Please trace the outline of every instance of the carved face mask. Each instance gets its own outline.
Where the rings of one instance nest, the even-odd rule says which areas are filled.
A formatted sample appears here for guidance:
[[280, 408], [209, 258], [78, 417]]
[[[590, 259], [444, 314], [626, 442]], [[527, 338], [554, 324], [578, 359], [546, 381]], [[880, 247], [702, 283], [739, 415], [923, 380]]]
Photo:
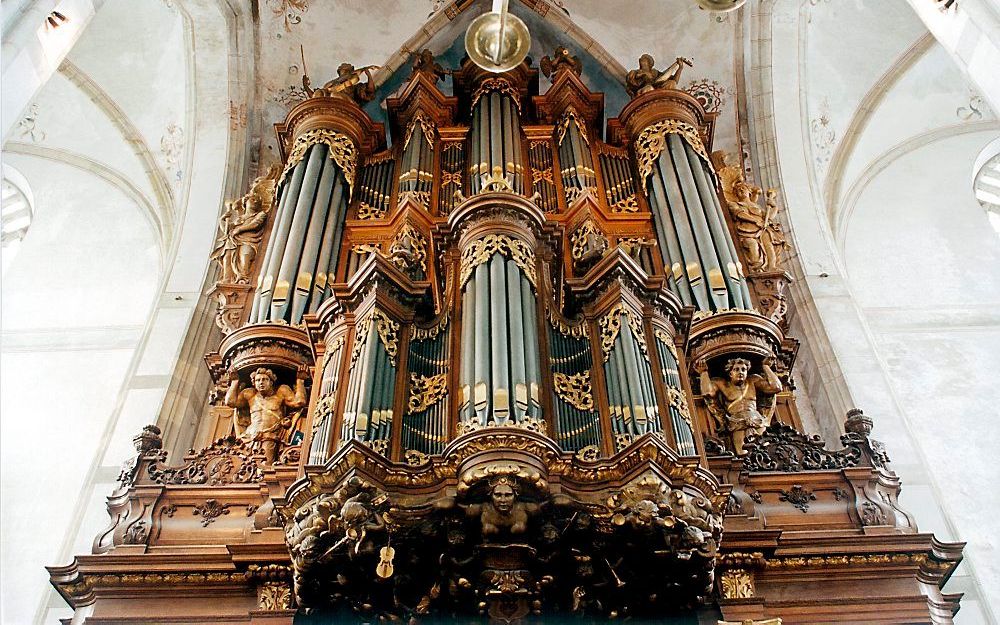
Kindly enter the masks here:
[[491, 495], [493, 504], [497, 511], [505, 513], [512, 511], [515, 495], [513, 490], [508, 484], [498, 484], [493, 490]]

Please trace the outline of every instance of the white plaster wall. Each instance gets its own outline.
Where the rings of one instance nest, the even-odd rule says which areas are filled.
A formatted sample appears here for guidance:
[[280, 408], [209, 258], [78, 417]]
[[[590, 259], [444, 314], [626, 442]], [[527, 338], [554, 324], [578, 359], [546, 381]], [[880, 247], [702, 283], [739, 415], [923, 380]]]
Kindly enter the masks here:
[[986, 215], [972, 195], [968, 177], [974, 160], [984, 145], [996, 136], [996, 130], [952, 136], [920, 147], [896, 159], [864, 188], [853, 211], [844, 242], [850, 287], [871, 334], [876, 361], [915, 444], [912, 454], [895, 454], [896, 468], [907, 479], [926, 473], [948, 515], [947, 521], [931, 514], [917, 518], [922, 530], [933, 530], [942, 540], [967, 540], [966, 557], [977, 572], [985, 604], [1000, 604], [1000, 514], [1000, 495], [995, 486], [1000, 473], [994, 454], [1000, 446], [1000, 388], [995, 381], [1000, 365], [1000, 242], [989, 226]]

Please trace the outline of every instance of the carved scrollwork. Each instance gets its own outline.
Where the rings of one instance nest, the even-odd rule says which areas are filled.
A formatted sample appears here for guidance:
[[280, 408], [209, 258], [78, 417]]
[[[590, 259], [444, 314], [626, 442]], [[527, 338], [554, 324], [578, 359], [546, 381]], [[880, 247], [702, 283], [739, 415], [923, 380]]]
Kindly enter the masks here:
[[376, 308], [373, 312], [372, 316], [378, 336], [381, 340], [386, 351], [390, 358], [390, 362], [395, 366], [398, 352], [398, 333], [400, 328], [400, 324], [392, 320], [380, 309]]
[[766, 428], [762, 435], [750, 438], [745, 445], [744, 469], [751, 472], [768, 471], [796, 472], [814, 470], [839, 469], [858, 466], [862, 458], [862, 453], [858, 444], [847, 444], [843, 450], [830, 451], [826, 449], [825, 443], [818, 435], [808, 436], [800, 433], [791, 427], [780, 423], [774, 423]]
[[807, 514], [809, 507], [809, 502], [817, 499], [814, 493], [810, 490], [797, 484], [792, 486], [790, 490], [782, 490], [778, 500], [790, 503], [802, 512]]
[[439, 321], [429, 328], [414, 327], [411, 332], [411, 342], [416, 341], [424, 341], [436, 338], [447, 326], [449, 322], [449, 315], [445, 314]]
[[260, 458], [242, 441], [232, 435], [218, 440], [209, 447], [200, 451], [181, 466], [171, 467], [163, 464], [167, 457], [166, 452], [161, 452], [147, 468], [148, 476], [153, 483], [166, 485], [181, 484], [201, 484], [216, 485], [261, 482]]
[[648, 361], [648, 352], [641, 320], [633, 310], [619, 303], [601, 318], [598, 323], [600, 332], [602, 353], [605, 363], [609, 360], [611, 351], [621, 329], [621, 320], [624, 316], [641, 351]]
[[311, 146], [320, 143], [326, 144], [329, 149], [329, 156], [341, 169], [351, 189], [353, 190], [358, 158], [358, 148], [349, 137], [331, 129], [321, 128], [308, 131], [298, 136], [295, 140], [283, 170], [275, 186], [279, 189], [286, 176], [305, 156]]
[[610, 205], [611, 213], [635, 213], [639, 211], [639, 207], [637, 197], [634, 195], [630, 195]]
[[221, 504], [217, 499], [207, 499], [205, 503], [194, 507], [191, 513], [195, 516], [200, 516], [202, 526], [206, 527], [215, 521], [218, 517], [230, 514], [230, 504]]
[[479, 100], [484, 94], [495, 91], [508, 96], [513, 102], [520, 114], [521, 110], [520, 94], [515, 86], [505, 79], [500, 77], [485, 79], [472, 96], [472, 103], [470, 108], [474, 109]]
[[577, 374], [569, 375], [555, 371], [553, 377], [555, 394], [562, 400], [581, 411], [592, 411], [595, 405], [591, 386], [590, 371], [585, 371]]
[[381, 219], [385, 217], [387, 208], [379, 206], [373, 206], [365, 202], [360, 202], [357, 211], [357, 218], [363, 220]]
[[409, 122], [407, 126], [404, 141], [404, 149], [407, 147], [413, 134], [415, 127], [419, 124], [423, 135], [430, 149], [434, 150], [434, 140], [436, 132], [436, 126], [433, 120], [428, 117], [424, 112], [418, 111]]
[[567, 108], [560, 118], [556, 126], [557, 141], [557, 145], [561, 145], [571, 122], [575, 124], [584, 142], [589, 145], [589, 141], [585, 126], [580, 120], [579, 115], [573, 106]]
[[696, 128], [690, 124], [672, 119], [667, 119], [655, 123], [642, 130], [635, 142], [641, 181], [645, 181], [651, 173], [657, 159], [667, 144], [667, 135], [676, 134], [682, 137], [705, 162], [710, 172], [715, 175], [711, 160]]
[[284, 582], [266, 582], [258, 588], [257, 593], [258, 609], [265, 611], [278, 611], [287, 610], [292, 607], [292, 592], [290, 586]]
[[752, 573], [743, 569], [732, 569], [723, 572], [720, 578], [720, 587], [723, 599], [742, 599], [753, 598], [755, 593]]
[[416, 414], [428, 409], [447, 395], [447, 372], [432, 376], [425, 376], [410, 372], [410, 387], [408, 403], [408, 414]]
[[535, 255], [527, 243], [517, 238], [495, 234], [489, 234], [471, 243], [462, 251], [460, 278], [460, 287], [464, 287], [476, 266], [488, 261], [496, 253], [500, 253], [512, 259], [524, 273], [531, 284], [537, 289], [537, 279], [535, 265]]
[[680, 388], [673, 386], [667, 386], [666, 389], [668, 397], [669, 405], [674, 408], [684, 421], [690, 426], [692, 425], [691, 416], [685, 393]]

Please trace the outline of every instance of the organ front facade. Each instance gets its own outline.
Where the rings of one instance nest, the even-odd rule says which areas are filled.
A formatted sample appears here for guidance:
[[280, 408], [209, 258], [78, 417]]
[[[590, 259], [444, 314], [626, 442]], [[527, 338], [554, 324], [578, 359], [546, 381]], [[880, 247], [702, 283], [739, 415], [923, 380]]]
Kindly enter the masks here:
[[227, 204], [220, 226], [216, 321], [224, 336], [206, 361], [214, 379], [192, 451], [170, 459], [154, 425], [144, 429], [108, 503], [111, 521], [89, 554], [49, 571], [55, 587], [86, 623], [156, 622], [306, 623], [395, 621], [512, 623], [619, 618], [651, 622], [948, 623], [959, 599], [940, 590], [960, 561], [962, 545], [938, 542], [896, 504], [900, 484], [862, 411], [848, 414], [839, 448], [802, 433], [792, 375], [798, 343], [787, 335], [784, 257], [788, 250], [773, 197], [748, 181], [741, 165], [712, 150], [715, 115], [676, 85], [676, 76], [643, 64], [627, 77], [632, 99], [606, 123], [604, 95], [586, 87], [579, 59], [562, 47], [541, 62], [547, 89], [530, 61], [499, 75], [465, 61], [452, 71], [420, 52], [394, 93], [385, 98], [386, 125], [373, 120], [364, 106], [375, 92], [353, 67], [294, 106], [277, 128], [282, 162], [258, 178], [245, 196]]

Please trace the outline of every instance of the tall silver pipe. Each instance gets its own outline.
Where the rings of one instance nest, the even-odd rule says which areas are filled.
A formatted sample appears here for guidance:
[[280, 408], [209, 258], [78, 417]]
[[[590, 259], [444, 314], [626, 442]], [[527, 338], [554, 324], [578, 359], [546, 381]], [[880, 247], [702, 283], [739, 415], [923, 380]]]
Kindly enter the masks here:
[[511, 374], [512, 378], [510, 387], [512, 410], [516, 411], [515, 418], [520, 420], [527, 411], [529, 389], [527, 385], [525, 348], [524, 319], [522, 315], [522, 307], [520, 281], [521, 273], [515, 262], [510, 259], [506, 259], [506, 282], [507, 286], [506, 295], [507, 316], [510, 321], [510, 332], [509, 336], [510, 348]]
[[475, 409], [483, 424], [488, 423], [488, 410], [490, 403], [490, 390], [492, 386], [490, 376], [489, 348], [490, 344], [490, 316], [488, 312], [489, 292], [489, 278], [488, 267], [486, 263], [481, 263], [476, 267], [475, 314], [476, 329], [474, 358], [475, 366], [475, 376], [472, 390]]
[[508, 367], [508, 351], [510, 347], [508, 340], [508, 327], [506, 311], [506, 301], [507, 287], [505, 273], [505, 257], [501, 254], [496, 254], [489, 260], [490, 278], [490, 303], [489, 310], [492, 332], [490, 338], [491, 367], [493, 412], [498, 423], [505, 423], [510, 415], [510, 391]]

